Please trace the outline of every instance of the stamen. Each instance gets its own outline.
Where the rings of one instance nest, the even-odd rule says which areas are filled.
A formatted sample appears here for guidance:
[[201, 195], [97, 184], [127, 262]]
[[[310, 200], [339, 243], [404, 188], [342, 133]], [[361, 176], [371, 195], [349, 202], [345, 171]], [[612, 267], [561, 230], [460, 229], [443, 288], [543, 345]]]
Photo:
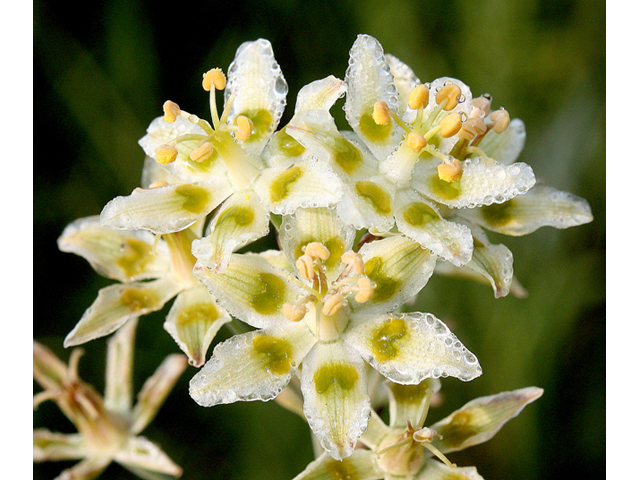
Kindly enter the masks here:
[[479, 118], [470, 118], [463, 122], [460, 129], [456, 135], [461, 138], [468, 140], [473, 140], [477, 135], [481, 135], [486, 132], [487, 128], [483, 121]]
[[459, 98], [461, 94], [461, 90], [460, 87], [454, 84], [448, 84], [439, 89], [436, 95], [436, 102], [439, 104], [446, 101], [443, 107], [444, 111], [449, 111], [456, 107], [460, 101]]
[[336, 293], [331, 295], [323, 300], [324, 304], [323, 303], [322, 313], [327, 316], [333, 316], [341, 309], [343, 305], [344, 299], [343, 295], [339, 293]]
[[455, 112], [445, 116], [440, 120], [439, 125], [441, 128], [439, 132], [443, 138], [449, 138], [457, 134], [460, 129], [462, 125], [462, 117], [460, 113]]
[[200, 145], [191, 152], [189, 156], [191, 160], [198, 163], [202, 162], [208, 158], [209, 158], [213, 151], [213, 145], [207, 141]]
[[316, 279], [316, 274], [314, 266], [313, 258], [305, 253], [297, 259], [295, 265], [298, 270], [300, 274], [300, 277], [304, 280], [310, 281]]
[[377, 125], [387, 125], [391, 122], [391, 118], [389, 114], [389, 108], [386, 102], [381, 101], [374, 103], [374, 108], [373, 112], [372, 117], [374, 121]]
[[170, 145], [165, 144], [160, 146], [155, 149], [156, 157], [157, 162], [163, 165], [167, 165], [175, 161], [176, 157], [177, 159], [178, 152], [176, 148]]
[[436, 437], [440, 439], [444, 438], [435, 430], [427, 427], [426, 427], [420, 429], [413, 432], [413, 438], [416, 442], [420, 443], [427, 442], [432, 442]]
[[167, 100], [163, 105], [163, 109], [164, 115], [163, 120], [168, 123], [174, 123], [178, 115], [180, 115], [180, 109], [178, 105], [174, 102]]
[[429, 89], [424, 83], [413, 88], [410, 92], [407, 101], [409, 108], [416, 110], [420, 108], [426, 108], [428, 104], [429, 100]]
[[344, 253], [341, 257], [341, 261], [357, 274], [362, 274], [364, 271], [364, 262], [361, 255], [351, 250]]
[[307, 311], [305, 306], [299, 305], [293, 305], [285, 303], [282, 310], [285, 317], [289, 320], [293, 322], [297, 322], [303, 319]]
[[438, 173], [438, 177], [442, 180], [449, 183], [457, 180], [461, 178], [463, 172], [460, 160], [454, 158], [452, 161], [440, 164], [437, 169]]
[[407, 444], [412, 442], [413, 440], [411, 436], [407, 436], [409, 437], [404, 438], [393, 444], [377, 452], [376, 455], [378, 458], [385, 453], [391, 450]]
[[479, 109], [481, 113], [481, 119], [489, 114], [491, 105], [491, 99], [484, 96], [480, 96], [472, 99], [471, 104], [475, 107]]
[[236, 119], [236, 123], [238, 127], [235, 135], [237, 140], [241, 141], [245, 141], [251, 136], [253, 129], [253, 123], [247, 116], [239, 115]]
[[450, 468], [452, 469], [456, 467], [456, 464], [450, 462], [444, 454], [430, 443], [426, 442], [425, 443], [421, 443], [423, 446], [429, 450], [444, 463]]
[[76, 382], [78, 379], [78, 365], [80, 358], [84, 353], [84, 350], [80, 348], [77, 348], [72, 351], [69, 359], [68, 368], [68, 380], [71, 382]]
[[305, 254], [314, 257], [318, 258], [323, 261], [325, 261], [329, 258], [330, 254], [329, 250], [322, 244], [318, 242], [311, 242], [306, 246], [305, 250]]
[[373, 295], [374, 289], [374, 285], [368, 277], [365, 276], [358, 278], [358, 285], [359, 289], [357, 294], [354, 296], [354, 300], [359, 303], [363, 303], [369, 300]]
[[214, 68], [203, 74], [203, 79], [202, 84], [204, 91], [210, 91], [212, 86], [217, 90], [223, 90], [226, 85], [226, 78], [224, 74], [220, 68]]
[[508, 127], [510, 123], [510, 117], [508, 112], [504, 109], [500, 109], [495, 111], [490, 114], [490, 119], [494, 122], [493, 126], [493, 130], [498, 134], [504, 132]]
[[424, 136], [414, 132], [412, 132], [407, 135], [406, 142], [406, 146], [416, 153], [418, 153], [428, 144]]

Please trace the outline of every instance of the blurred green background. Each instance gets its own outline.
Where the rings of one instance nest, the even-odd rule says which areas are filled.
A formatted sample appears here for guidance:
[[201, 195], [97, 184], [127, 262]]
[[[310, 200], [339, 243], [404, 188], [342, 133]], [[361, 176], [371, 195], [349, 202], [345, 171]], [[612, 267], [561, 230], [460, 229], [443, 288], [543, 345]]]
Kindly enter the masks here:
[[[208, 98], [200, 86], [202, 72], [214, 67], [227, 68], [239, 43], [261, 37], [269, 39], [290, 87], [285, 120], [291, 116], [296, 93], [306, 83], [329, 75], [344, 76], [350, 47], [358, 33], [372, 34], [393, 54], [410, 65], [423, 82], [445, 75], [464, 80], [475, 94], [492, 93], [495, 106], [503, 106], [526, 123], [528, 138], [521, 160], [533, 166], [538, 180], [587, 198], [596, 218], [591, 224], [563, 231], [545, 228], [523, 238], [491, 236], [494, 241], [506, 244], [514, 252], [516, 276], [529, 292], [528, 299], [496, 298], [488, 286], [434, 276], [413, 307], [443, 318], [481, 362], [485, 375], [467, 384], [450, 378], [443, 381], [444, 405], [431, 411], [428, 424], [436, 421], [474, 397], [535, 385], [545, 389], [545, 395], [489, 442], [450, 457], [460, 465], [476, 465], [485, 479], [605, 478], [605, 2], [601, 0], [510, 0], [438, 1], [275, 0], [168, 4], [147, 1], [59, 2], [38, 0], [34, 1], [35, 112], [34, 225], [35, 337], [67, 360], [62, 341], [94, 299], [98, 289], [111, 283], [93, 272], [84, 259], [57, 251], [56, 240], [66, 224], [79, 217], [98, 214], [109, 199], [130, 193], [138, 184], [144, 155], [136, 143], [167, 98], [208, 119]], [[211, 408], [198, 407], [188, 396], [188, 382], [196, 370], [190, 366], [145, 434], [185, 469], [185, 479], [290, 479], [314, 458], [306, 423], [274, 403], [251, 402]], [[140, 321], [136, 347], [136, 391], [166, 355], [179, 350], [161, 326], [167, 309]], [[86, 344], [80, 375], [101, 390], [104, 384], [105, 339]], [[74, 429], [51, 402], [35, 411], [34, 426], [69, 432]], [[68, 463], [34, 464], [35, 479], [53, 479]], [[101, 477], [107, 480], [136, 478], [114, 464]], [[339, 126], [346, 127], [339, 104], [335, 110]], [[231, 335], [225, 328], [217, 339]]]

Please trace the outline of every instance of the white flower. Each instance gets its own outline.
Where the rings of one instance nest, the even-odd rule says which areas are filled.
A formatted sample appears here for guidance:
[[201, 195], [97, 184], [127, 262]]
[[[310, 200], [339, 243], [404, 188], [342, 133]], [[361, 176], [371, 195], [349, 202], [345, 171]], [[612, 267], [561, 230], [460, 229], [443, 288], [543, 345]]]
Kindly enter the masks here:
[[[168, 233], [182, 230], [218, 208], [207, 230], [212, 234], [193, 246], [220, 271], [224, 270], [230, 254], [235, 250], [267, 234], [269, 229], [270, 213], [280, 214], [291, 213], [300, 206], [325, 206], [336, 203], [342, 194], [341, 183], [336, 175], [322, 163], [307, 155], [304, 149], [283, 131], [275, 133], [284, 109], [288, 87], [268, 41], [261, 39], [240, 45], [228, 72], [228, 78], [217, 68], [203, 74], [203, 88], [210, 92], [212, 124], [183, 110], [173, 102], [164, 103], [165, 116], [154, 119], [140, 143], [148, 157], [153, 158], [171, 179], [163, 187], [135, 191], [129, 196], [115, 198], [105, 206], [101, 214], [102, 225], [123, 229], [145, 229], [155, 233]], [[343, 82], [332, 76], [303, 88], [298, 96], [296, 111], [312, 108], [329, 109], [344, 92]], [[216, 91], [224, 89], [225, 106], [221, 116], [217, 112]]]
[[265, 254], [233, 254], [225, 273], [215, 273], [201, 262], [196, 263], [194, 273], [230, 313], [258, 330], [236, 336], [216, 346], [211, 358], [190, 383], [191, 396], [201, 405], [208, 406], [244, 400], [271, 400], [279, 394], [296, 372], [300, 374], [305, 416], [324, 448], [337, 460], [349, 456], [366, 427], [370, 412], [364, 360], [388, 378], [399, 383], [416, 384], [428, 377], [453, 376], [469, 381], [482, 373], [478, 361], [443, 323], [431, 314], [419, 313], [397, 314], [389, 313], [415, 295], [426, 283], [434, 269], [435, 257], [412, 240], [398, 236], [366, 244], [357, 253], [351, 250], [356, 230], [339, 221], [333, 209], [300, 209], [293, 215], [285, 215], [279, 232], [282, 251]]

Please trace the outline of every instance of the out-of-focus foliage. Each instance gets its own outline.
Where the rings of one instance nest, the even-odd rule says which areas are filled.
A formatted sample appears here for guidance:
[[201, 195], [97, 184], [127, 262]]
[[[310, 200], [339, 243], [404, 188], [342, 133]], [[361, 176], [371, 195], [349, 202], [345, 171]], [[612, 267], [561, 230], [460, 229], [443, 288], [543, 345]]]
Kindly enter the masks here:
[[[291, 117], [296, 92], [306, 83], [331, 74], [342, 77], [347, 66], [348, 51], [358, 32], [374, 35], [388, 51], [412, 66], [423, 82], [445, 75], [462, 79], [477, 94], [491, 92], [496, 106], [503, 106], [527, 125], [527, 144], [520, 159], [533, 167], [539, 181], [584, 197], [590, 202], [595, 220], [591, 224], [564, 231], [545, 228], [523, 238], [491, 236], [514, 251], [516, 276], [529, 292], [528, 299], [509, 297], [496, 300], [490, 287], [434, 276], [411, 309], [427, 311], [444, 320], [479, 358], [485, 374], [471, 383], [443, 380], [444, 407], [434, 408], [429, 417], [436, 419], [473, 398], [532, 385], [545, 388], [545, 395], [489, 442], [451, 457], [459, 465], [476, 465], [485, 478], [554, 479], [570, 475], [596, 479], [604, 476], [605, 376], [605, 186], [605, 1], [597, 0], [356, 1], [280, 0], [163, 4], [157, 2], [114, 0], [81, 4], [35, 0], [34, 43], [35, 68], [34, 272], [36, 300], [33, 336], [66, 359], [62, 341], [94, 299], [98, 289], [108, 284], [82, 258], [58, 252], [55, 241], [66, 224], [79, 217], [97, 214], [112, 197], [129, 194], [138, 184], [144, 154], [136, 143], [167, 98], [206, 118], [209, 102], [200, 85], [202, 72], [229, 64], [239, 43], [261, 37], [269, 39], [289, 84], [290, 97], [284, 119]], [[187, 479], [291, 479], [314, 457], [306, 423], [273, 402], [226, 405], [208, 409], [197, 406], [188, 395], [188, 381], [197, 370], [189, 368], [146, 433], [183, 467]], [[136, 390], [164, 356], [178, 349], [162, 327], [165, 310], [140, 320], [136, 356]], [[101, 388], [105, 354], [104, 338], [86, 344], [80, 375]], [[33, 424], [64, 432], [73, 428], [52, 405], [43, 404], [37, 411]], [[62, 469], [60, 464], [35, 464], [35, 479], [51, 479]], [[102, 478], [135, 478], [116, 465], [105, 471]], [[340, 127], [346, 127], [339, 104], [334, 110]], [[269, 237], [255, 249], [271, 245]], [[231, 334], [223, 328], [221, 339]]]

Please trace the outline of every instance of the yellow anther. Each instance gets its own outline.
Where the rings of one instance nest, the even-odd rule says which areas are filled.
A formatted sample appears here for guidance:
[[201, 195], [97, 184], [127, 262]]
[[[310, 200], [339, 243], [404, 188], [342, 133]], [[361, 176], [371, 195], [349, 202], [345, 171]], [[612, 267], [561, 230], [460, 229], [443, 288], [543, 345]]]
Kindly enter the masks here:
[[253, 129], [253, 122], [247, 116], [239, 115], [236, 119], [236, 123], [238, 127], [235, 134], [237, 140], [241, 141], [245, 141], [251, 136]]
[[319, 258], [321, 260], [325, 261], [329, 258], [330, 254], [329, 250], [322, 244], [318, 242], [311, 242], [306, 246], [305, 250], [305, 254], [311, 257]]
[[213, 147], [211, 143], [205, 142], [197, 147], [191, 152], [189, 156], [192, 161], [199, 163], [209, 158], [213, 151]]
[[410, 91], [407, 102], [410, 109], [426, 108], [429, 102], [429, 89], [424, 83], [415, 87]]
[[439, 165], [437, 169], [438, 173], [438, 177], [442, 180], [446, 182], [452, 182], [460, 179], [463, 173], [462, 168], [461, 162], [457, 159], [453, 159], [451, 162], [443, 163]]
[[349, 266], [356, 274], [362, 274], [364, 271], [364, 262], [361, 255], [351, 250], [344, 253], [341, 257], [341, 261], [345, 264]]
[[432, 442], [436, 438], [442, 439], [441, 435], [437, 433], [437, 431], [427, 427], [425, 427], [418, 430], [414, 431], [412, 436], [415, 441], [420, 443], [427, 442]]
[[460, 113], [455, 112], [447, 115], [440, 120], [439, 125], [442, 127], [439, 133], [443, 138], [448, 138], [453, 136], [457, 134], [460, 129], [462, 125], [462, 117]]
[[151, 189], [167, 186], [168, 184], [166, 181], [162, 180], [158, 180], [158, 181], [151, 183], [148, 188]]
[[508, 127], [510, 123], [510, 116], [508, 112], [504, 109], [500, 109], [495, 111], [491, 113], [490, 118], [494, 123], [493, 128], [494, 131], [499, 134], [505, 131]]
[[175, 147], [165, 144], [160, 146], [155, 149], [156, 158], [157, 162], [163, 165], [167, 165], [175, 161], [177, 157], [178, 152]]
[[302, 279], [309, 281], [314, 279], [316, 275], [313, 260], [311, 256], [304, 254], [297, 259], [295, 265], [299, 272]]
[[325, 299], [323, 306], [322, 313], [327, 316], [332, 316], [338, 312], [343, 306], [344, 298], [342, 294], [338, 293], [334, 293], [334, 294]]
[[167, 100], [163, 105], [163, 109], [164, 115], [163, 120], [168, 123], [173, 123], [176, 119], [179, 114], [180, 116], [180, 107], [174, 102]]
[[421, 151], [427, 144], [425, 137], [415, 132], [412, 132], [407, 135], [406, 142], [406, 146], [412, 150], [417, 153]]
[[377, 125], [386, 125], [391, 122], [391, 118], [389, 114], [389, 108], [386, 102], [380, 101], [374, 104], [373, 112], [372, 117], [374, 121]]
[[203, 79], [202, 84], [204, 91], [210, 91], [212, 85], [217, 90], [223, 90], [226, 85], [226, 78], [224, 74], [220, 68], [214, 68], [203, 74]]
[[306, 307], [299, 305], [293, 305], [285, 303], [282, 310], [285, 317], [290, 321], [297, 322], [303, 319], [306, 314]]
[[491, 104], [491, 100], [484, 96], [480, 96], [472, 99], [471, 104], [475, 107], [479, 109], [481, 113], [480, 116], [482, 118], [488, 115], [490, 111]]
[[460, 100], [461, 91], [460, 87], [454, 84], [449, 84], [444, 86], [439, 89], [436, 95], [436, 100], [437, 104], [441, 104], [442, 102], [446, 102], [443, 107], [444, 111], [449, 111], [456, 107]]
[[360, 277], [358, 280], [358, 285], [359, 289], [357, 294], [354, 296], [354, 300], [359, 303], [363, 303], [369, 300], [373, 296], [374, 286], [371, 281], [368, 277]]
[[485, 133], [487, 128], [483, 121], [479, 118], [475, 117], [474, 118], [470, 118], [465, 121], [456, 135], [459, 137], [469, 140], [473, 140], [477, 135], [481, 135]]

